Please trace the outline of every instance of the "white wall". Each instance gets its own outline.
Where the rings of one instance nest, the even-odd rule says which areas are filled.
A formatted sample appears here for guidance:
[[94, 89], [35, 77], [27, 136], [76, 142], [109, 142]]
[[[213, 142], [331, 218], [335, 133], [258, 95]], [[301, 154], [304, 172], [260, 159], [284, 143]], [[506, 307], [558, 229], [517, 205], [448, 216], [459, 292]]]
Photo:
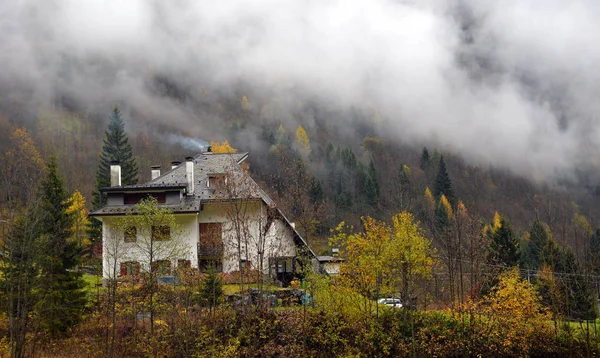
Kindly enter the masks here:
[[[148, 242], [139, 229], [136, 242], [128, 243], [124, 242], [124, 232], [111, 229], [112, 225], [118, 219], [109, 217], [102, 217], [103, 227], [103, 279], [110, 279], [113, 275], [113, 268], [116, 260], [117, 278], [120, 274], [120, 263], [128, 261], [136, 261], [140, 262], [141, 270], [146, 271], [150, 270], [150, 264], [144, 253], [144, 242]], [[159, 245], [165, 245], [165, 248], [174, 249], [176, 253], [175, 257], [168, 256], [172, 261], [171, 266], [174, 270], [178, 259], [190, 260], [192, 267], [197, 267], [197, 249], [198, 227], [196, 214], [179, 214], [174, 217], [181, 229], [180, 233], [172, 231], [172, 240], [156, 244]], [[160, 260], [168, 257], [160, 257], [160, 246], [158, 246], [156, 251], [159, 255], [155, 260]]]
[[[186, 248], [186, 252], [172, 259], [172, 268], [176, 267], [177, 259], [186, 259], [191, 261], [192, 267], [197, 267], [197, 246], [199, 239], [199, 223], [222, 223], [222, 234], [224, 251], [223, 260], [223, 272], [237, 271], [239, 259], [248, 259], [254, 268], [258, 269], [260, 260], [258, 253], [260, 234], [260, 227], [266, 224], [266, 203], [261, 202], [246, 202], [241, 218], [245, 218], [242, 225], [243, 231], [240, 236], [242, 256], [238, 256], [238, 236], [231, 221], [232, 213], [236, 211], [234, 205], [229, 203], [207, 203], [203, 205], [203, 210], [197, 214], [175, 214], [176, 220], [183, 230], [182, 235], [172, 238]], [[114, 219], [110, 217], [103, 217], [103, 278], [107, 279], [111, 277], [114, 260], [112, 258], [117, 257], [117, 277], [120, 273], [120, 263], [127, 261], [136, 261], [140, 262], [142, 270], [150, 270], [149, 263], [139, 248], [142, 234], [138, 231], [138, 243], [124, 243], [124, 232], [112, 233], [109, 228]], [[297, 252], [293, 239], [293, 230], [281, 220], [277, 219], [273, 222], [264, 240], [263, 272], [268, 274], [269, 266], [269, 257], [285, 257], [296, 256]]]
[[[266, 224], [266, 203], [262, 202], [245, 202], [244, 204], [216, 203], [205, 204], [199, 216], [199, 221], [204, 223], [217, 222], [222, 223], [224, 249], [223, 262], [223, 272], [229, 272], [239, 270], [238, 263], [240, 259], [246, 259], [251, 261], [253, 268], [258, 269], [260, 260], [258, 252], [260, 246], [264, 248], [263, 263], [263, 272], [268, 273], [269, 257], [296, 256], [296, 250], [293, 240], [293, 231], [280, 220], [275, 220], [264, 239], [264, 244], [261, 246], [260, 227]], [[231, 219], [237, 211], [240, 215], [242, 223], [239, 237]], [[238, 245], [241, 249], [241, 258], [239, 253]]]

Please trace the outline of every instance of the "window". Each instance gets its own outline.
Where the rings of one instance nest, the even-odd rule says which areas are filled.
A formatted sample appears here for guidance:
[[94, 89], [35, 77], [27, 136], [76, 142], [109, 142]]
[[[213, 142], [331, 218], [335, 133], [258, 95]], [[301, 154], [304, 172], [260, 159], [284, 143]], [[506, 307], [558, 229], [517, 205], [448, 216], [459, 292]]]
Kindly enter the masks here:
[[198, 255], [203, 256], [222, 255], [223, 248], [222, 235], [222, 223], [200, 223], [199, 230], [199, 240]]
[[225, 174], [212, 174], [214, 175], [209, 175], [208, 186], [209, 188], [217, 190], [224, 190], [227, 183], [227, 180]]
[[285, 273], [290, 273], [294, 272], [293, 261], [294, 260], [290, 257], [278, 257], [274, 258], [269, 258], [271, 272], [280, 274]]
[[121, 262], [120, 265], [120, 275], [123, 276], [134, 276], [139, 274], [140, 270], [140, 266], [139, 262], [135, 261], [129, 261], [127, 262]]
[[218, 272], [222, 272], [223, 241], [222, 240], [222, 223], [200, 223], [199, 230], [198, 255], [198, 266], [200, 271], [205, 272], [211, 271]]
[[152, 226], [151, 230], [152, 240], [155, 241], [162, 241], [169, 240], [171, 239], [170, 234], [170, 227], [168, 226]]
[[177, 267], [180, 269], [187, 269], [191, 268], [191, 262], [190, 260], [182, 259], [178, 259], [177, 263]]
[[240, 266], [242, 270], [247, 269], [251, 269], [252, 267], [252, 262], [249, 260], [240, 260]]
[[124, 204], [129, 205], [133, 205], [137, 204], [144, 199], [151, 197], [155, 198], [159, 204], [162, 204], [166, 202], [166, 194], [164, 193], [126, 193], [124, 196]]
[[217, 272], [221, 272], [223, 271], [222, 264], [222, 259], [218, 258], [219, 259], [209, 258], [200, 258], [199, 261], [199, 270], [202, 272], [211, 272], [209, 271]]
[[162, 276], [171, 274], [171, 261], [169, 260], [158, 260], [152, 263], [152, 271], [158, 275]]
[[132, 226], [130, 226], [126, 228], [124, 232], [124, 241], [130, 243], [132, 242], [136, 242], [137, 236], [137, 232], [136, 227]]

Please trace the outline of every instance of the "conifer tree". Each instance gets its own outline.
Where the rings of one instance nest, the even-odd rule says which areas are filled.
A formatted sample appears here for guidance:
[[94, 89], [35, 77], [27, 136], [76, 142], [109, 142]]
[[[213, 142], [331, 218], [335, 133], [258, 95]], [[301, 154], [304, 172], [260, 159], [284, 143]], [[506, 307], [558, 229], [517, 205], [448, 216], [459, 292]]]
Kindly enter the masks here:
[[438, 173], [435, 181], [434, 190], [434, 195], [437, 200], [443, 195], [445, 196], [453, 207], [456, 205], [456, 199], [452, 185], [451, 180], [447, 171], [445, 163], [443, 156], [440, 157]]
[[41, 236], [44, 254], [39, 263], [40, 271], [42, 278], [40, 288], [42, 296], [35, 308], [42, 326], [54, 335], [65, 331], [80, 320], [85, 302], [85, 297], [82, 289], [84, 285], [81, 274], [73, 271], [79, 261], [81, 249], [76, 242], [69, 242], [73, 221], [72, 216], [66, 211], [69, 206], [69, 196], [65, 188], [64, 180], [59, 172], [56, 157], [51, 157], [47, 169], [47, 174], [41, 184], [39, 193], [41, 214], [44, 216], [41, 229]]
[[[124, 129], [124, 122], [117, 106], [115, 106], [110, 117], [110, 121], [104, 142], [102, 151], [99, 157], [99, 163], [96, 175], [96, 185], [92, 200], [92, 205], [95, 210], [105, 204], [105, 202], [100, 202], [100, 190], [101, 188], [110, 186], [110, 166], [111, 162], [119, 162], [121, 166], [122, 180], [122, 185], [127, 185], [136, 184], [138, 179], [138, 165], [136, 159], [133, 155], [132, 148]], [[91, 219], [91, 227], [89, 235], [91, 240], [98, 240], [101, 236], [101, 223], [96, 219]]]
[[423, 170], [425, 170], [428, 166], [430, 158], [429, 153], [426, 147], [424, 147], [422, 151], [420, 167]]
[[366, 174], [365, 183], [365, 191], [366, 197], [370, 205], [375, 206], [377, 205], [379, 199], [380, 193], [379, 183], [378, 183], [376, 170], [373, 161], [371, 161], [368, 170]]
[[509, 267], [517, 265], [519, 260], [519, 248], [518, 241], [514, 233], [508, 220], [503, 215], [500, 219], [498, 226], [491, 236], [491, 245], [492, 257], [496, 262]]
[[537, 270], [541, 267], [543, 263], [548, 263], [549, 260], [548, 255], [550, 238], [544, 224], [537, 218], [532, 224], [532, 226], [529, 232], [529, 240], [526, 249], [523, 253], [523, 259], [525, 267], [533, 270]]
[[600, 229], [596, 229], [596, 230], [590, 237], [589, 241], [589, 245], [590, 249], [588, 255], [588, 261], [591, 266], [591, 271], [595, 274], [600, 273]]

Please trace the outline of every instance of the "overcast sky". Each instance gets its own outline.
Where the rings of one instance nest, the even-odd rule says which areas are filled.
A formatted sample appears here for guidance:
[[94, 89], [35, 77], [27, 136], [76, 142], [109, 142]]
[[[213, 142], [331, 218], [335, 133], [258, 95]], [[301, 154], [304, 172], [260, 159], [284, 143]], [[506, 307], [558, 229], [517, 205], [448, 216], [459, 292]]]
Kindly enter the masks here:
[[572, 173], [574, 167], [596, 167], [600, 148], [600, 66], [600, 2], [596, 0], [461, 0], [336, 0], [326, 1], [304, 0], [163, 1], [135, 0], [13, 0], [0, 2], [0, 85], [3, 95], [17, 93], [38, 106], [51, 103], [57, 92], [70, 95], [93, 110], [111, 103], [124, 103], [177, 126], [195, 123], [206, 113], [196, 113], [179, 102], [157, 97], [148, 87], [149, 78], [158, 73], [169, 76], [199, 97], [203, 88], [233, 91], [239, 83], [251, 84], [249, 99], [273, 92], [283, 97], [311, 96], [329, 105], [377, 110], [391, 126], [388, 136], [417, 144], [436, 143], [445, 149], [459, 152], [473, 159], [508, 166], [528, 176], [552, 177]]

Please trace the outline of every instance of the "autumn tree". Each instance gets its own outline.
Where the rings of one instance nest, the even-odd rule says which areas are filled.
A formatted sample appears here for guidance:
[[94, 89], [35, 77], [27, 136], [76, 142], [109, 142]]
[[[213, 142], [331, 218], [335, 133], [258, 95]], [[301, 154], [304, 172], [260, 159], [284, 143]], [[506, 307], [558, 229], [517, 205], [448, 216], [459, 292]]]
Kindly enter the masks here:
[[401, 293], [406, 305], [410, 305], [418, 281], [429, 277], [433, 263], [431, 243], [424, 235], [423, 231], [410, 213], [402, 212], [392, 217], [392, 225], [369, 217], [362, 217], [364, 231], [356, 233], [346, 230], [343, 222], [333, 231], [334, 235], [330, 239], [330, 243], [342, 248], [342, 255], [346, 261], [341, 265], [340, 274], [344, 284], [355, 289], [364, 299], [364, 309], [369, 312], [371, 305], [370, 300], [375, 299], [387, 294]]
[[4, 206], [12, 212], [19, 207], [23, 207], [35, 198], [36, 194], [36, 189], [39, 181], [43, 176], [45, 167], [45, 163], [41, 156], [32, 139], [25, 128], [13, 128], [10, 137], [9, 146], [5, 153], [0, 153], [0, 161], [2, 164], [0, 167], [0, 209]]
[[73, 224], [71, 231], [72, 235], [70, 240], [77, 243], [81, 247], [89, 243], [87, 236], [89, 223], [88, 216], [88, 211], [86, 207], [86, 201], [82, 194], [78, 191], [76, 189], [68, 200], [70, 204], [66, 210], [67, 214], [72, 216]]
[[311, 149], [310, 145], [310, 141], [306, 132], [300, 124], [297, 129], [295, 134], [296, 138], [296, 143], [298, 146], [301, 152], [306, 155], [311, 152], [310, 151]]
[[550, 318], [534, 286], [526, 280], [521, 279], [517, 267], [503, 273], [499, 277], [498, 283], [481, 304], [483, 311], [487, 318], [487, 325], [486, 329], [496, 332], [502, 339], [498, 349], [498, 354], [509, 356], [530, 356], [533, 338], [549, 329], [547, 322]]
[[364, 312], [370, 312], [372, 307], [372, 300], [379, 298], [381, 294], [389, 293], [391, 284], [390, 267], [387, 257], [391, 233], [390, 227], [383, 222], [367, 217], [362, 217], [364, 232], [354, 233], [346, 231], [344, 222], [339, 224], [330, 240], [331, 244], [341, 248], [340, 253], [345, 260], [340, 266], [340, 275], [345, 285], [351, 287], [363, 297], [363, 308]]
[[392, 225], [393, 229], [388, 255], [389, 262], [392, 267], [391, 272], [393, 277], [397, 278], [396, 284], [401, 292], [401, 297], [406, 306], [412, 300], [418, 280], [423, 279], [429, 279], [434, 261], [433, 256], [434, 251], [431, 245], [431, 241], [425, 237], [425, 233], [421, 228], [419, 222], [416, 222], [412, 214], [405, 211], [392, 217]]
[[227, 140], [226, 140], [221, 143], [217, 142], [210, 142], [211, 153], [212, 152], [216, 154], [221, 154], [236, 153], [237, 149], [233, 148], [228, 142]]
[[250, 109], [250, 104], [246, 96], [247, 95], [243, 95], [241, 101], [240, 99], [240, 104], [242, 109], [244, 112], [248, 112]]

